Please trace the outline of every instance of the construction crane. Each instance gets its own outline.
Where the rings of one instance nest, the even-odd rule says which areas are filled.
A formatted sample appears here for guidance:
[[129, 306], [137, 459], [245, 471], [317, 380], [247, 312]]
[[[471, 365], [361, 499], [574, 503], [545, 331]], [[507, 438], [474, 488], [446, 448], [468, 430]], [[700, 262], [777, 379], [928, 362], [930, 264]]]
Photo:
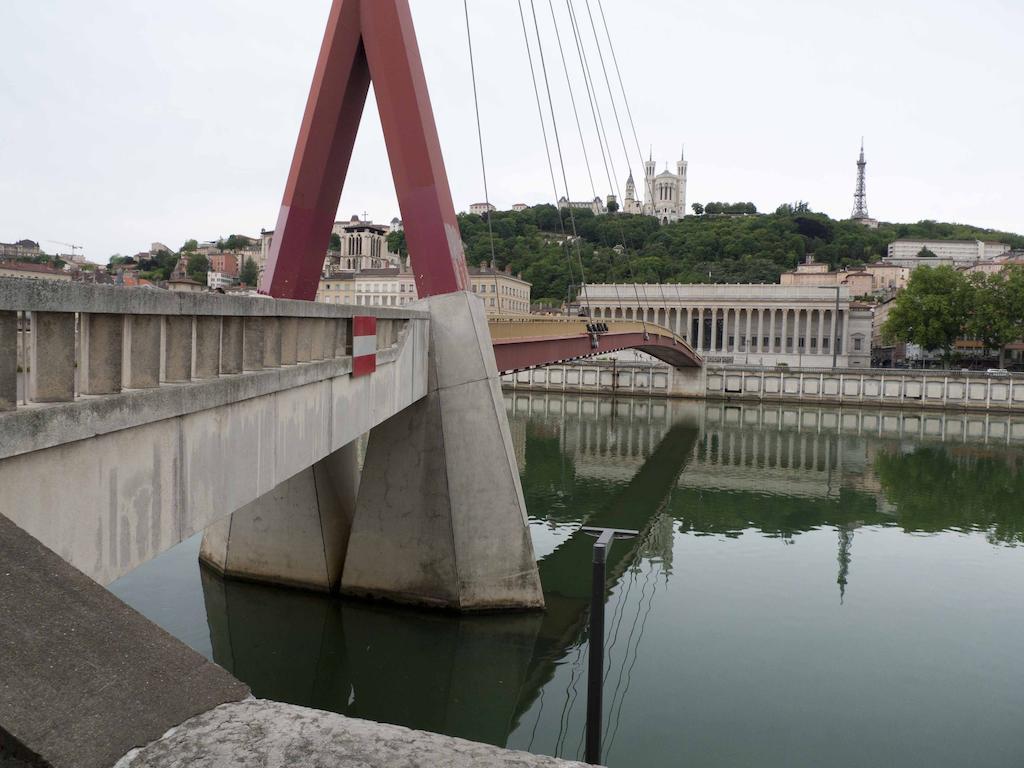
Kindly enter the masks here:
[[46, 242], [62, 245], [66, 247], [71, 248], [71, 254], [73, 261], [76, 255], [76, 251], [80, 251], [84, 248], [79, 245], [59, 241], [47, 240]]

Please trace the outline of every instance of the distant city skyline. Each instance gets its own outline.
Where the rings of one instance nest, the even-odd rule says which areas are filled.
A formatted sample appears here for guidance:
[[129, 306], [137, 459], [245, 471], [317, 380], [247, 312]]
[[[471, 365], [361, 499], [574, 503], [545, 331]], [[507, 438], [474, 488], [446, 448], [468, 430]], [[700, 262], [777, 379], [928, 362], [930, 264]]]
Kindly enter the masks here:
[[[990, 67], [991, 61], [1016, 60], [1014, 33], [1024, 26], [1024, 7], [1008, 0], [983, 0], [969, 12], [958, 3], [871, 0], [834, 7], [798, 0], [770, 9], [749, 1], [684, 5], [661, 0], [638, 0], [630, 4], [604, 3], [643, 152], [653, 144], [659, 172], [683, 141], [689, 166], [688, 202], [752, 201], [764, 212], [798, 199], [836, 218], [849, 217], [861, 135], [865, 137], [870, 214], [883, 221], [944, 220], [1021, 233], [1024, 223], [1016, 199], [1024, 179], [1024, 154], [1015, 149], [1024, 118], [1013, 67]], [[0, 241], [37, 240], [49, 251], [64, 249], [53, 241], [81, 244], [90, 261], [145, 250], [154, 239], [176, 248], [189, 237], [208, 238], [273, 229], [330, 2], [318, 0], [283, 9], [273, 2], [187, 0], [163, 7], [102, 0], [86, 6], [65, 0], [4, 6], [0, 19], [8, 33], [8, 66], [0, 75], [0, 100], [8, 107], [0, 131], [0, 158], [7, 183], [0, 187]], [[546, 163], [516, 4], [493, 5], [469, 0], [491, 202], [500, 208], [555, 201]], [[456, 210], [466, 210], [483, 195], [461, 3], [454, 0], [410, 0]], [[588, 112], [580, 111], [595, 187], [584, 166], [546, 3], [537, 7], [569, 180], [568, 198], [624, 197], [624, 178], [644, 176], [620, 102], [630, 166], [613, 131], [614, 190], [608, 188]], [[376, 222], [400, 216], [371, 92], [337, 219], [368, 211]], [[563, 3], [555, 3], [564, 42], [571, 39]], [[963, 39], [984, 40], [984, 47], [963, 45]], [[45, 57], [39, 54], [38, 40], [48, 40]], [[604, 119], [612, 119], [605, 92]]]

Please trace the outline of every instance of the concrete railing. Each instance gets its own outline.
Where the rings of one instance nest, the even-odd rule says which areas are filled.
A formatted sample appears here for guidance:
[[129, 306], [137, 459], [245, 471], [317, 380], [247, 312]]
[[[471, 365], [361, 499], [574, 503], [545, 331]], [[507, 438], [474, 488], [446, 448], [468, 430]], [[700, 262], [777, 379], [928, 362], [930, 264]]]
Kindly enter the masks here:
[[351, 356], [351, 324], [353, 315], [377, 316], [378, 353], [395, 346], [408, 319], [427, 317], [426, 313], [409, 310], [347, 306], [255, 297], [175, 293], [148, 288], [124, 288], [0, 278], [0, 412], [47, 403], [68, 403], [85, 396], [110, 395], [126, 390], [151, 389]]
[[901, 407], [909, 406], [958, 410], [1024, 411], [1024, 376], [1016, 375], [991, 376], [981, 373], [938, 370], [915, 371], [896, 369], [794, 369], [790, 370], [728, 367], [715, 367], [706, 369], [706, 397], [713, 398], [816, 402], [839, 404], [862, 404]]
[[616, 362], [593, 360], [559, 364], [503, 375], [503, 386], [509, 389], [650, 397], [681, 397], [854, 405], [1018, 412], [1024, 412], [1024, 376], [1018, 374], [993, 376], [978, 372], [842, 368], [836, 369], [786, 369], [753, 367], [709, 366], [691, 371], [643, 362]]

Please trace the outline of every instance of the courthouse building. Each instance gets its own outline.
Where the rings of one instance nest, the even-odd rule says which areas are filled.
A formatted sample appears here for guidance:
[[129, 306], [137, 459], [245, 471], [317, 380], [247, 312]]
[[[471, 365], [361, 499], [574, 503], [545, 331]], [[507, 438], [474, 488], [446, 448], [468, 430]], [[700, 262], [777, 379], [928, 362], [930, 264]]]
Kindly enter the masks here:
[[853, 301], [848, 286], [821, 287], [750, 284], [596, 284], [587, 286], [579, 302], [590, 309], [593, 317], [603, 319], [637, 319], [667, 327], [683, 337], [711, 363], [772, 366], [782, 364], [794, 367], [832, 367], [834, 354], [836, 367], [870, 367], [871, 307]]

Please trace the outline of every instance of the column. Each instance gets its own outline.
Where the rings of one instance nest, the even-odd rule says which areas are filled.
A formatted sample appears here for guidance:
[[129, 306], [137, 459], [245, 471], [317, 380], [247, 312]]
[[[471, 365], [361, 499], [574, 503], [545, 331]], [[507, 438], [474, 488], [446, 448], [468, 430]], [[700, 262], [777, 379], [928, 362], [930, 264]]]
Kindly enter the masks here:
[[752, 346], [752, 309], [748, 307], [745, 309], [746, 315], [746, 334], [744, 344], [744, 351], [748, 353], [748, 354], [753, 351]]
[[235, 374], [242, 372], [243, 362], [243, 317], [227, 316], [222, 319], [221, 349], [220, 370], [221, 374]]
[[816, 312], [817, 322], [817, 353], [820, 355], [824, 353], [823, 347], [824, 331], [824, 310], [819, 308]]
[[835, 309], [829, 311], [830, 319], [830, 344], [829, 351], [834, 356], [836, 348], [836, 339], [837, 321]]
[[768, 350], [771, 354], [775, 352], [775, 308], [771, 308], [766, 311], [769, 313], [769, 335]]
[[264, 349], [263, 332], [263, 318], [258, 316], [244, 317], [243, 340], [243, 371], [261, 370], [263, 366]]
[[697, 331], [697, 351], [703, 354], [704, 348], [704, 311], [703, 306], [697, 309], [698, 314]]
[[221, 318], [217, 316], [197, 316], [195, 327], [195, 344], [193, 370], [194, 377], [198, 379], [214, 378], [220, 375]]

